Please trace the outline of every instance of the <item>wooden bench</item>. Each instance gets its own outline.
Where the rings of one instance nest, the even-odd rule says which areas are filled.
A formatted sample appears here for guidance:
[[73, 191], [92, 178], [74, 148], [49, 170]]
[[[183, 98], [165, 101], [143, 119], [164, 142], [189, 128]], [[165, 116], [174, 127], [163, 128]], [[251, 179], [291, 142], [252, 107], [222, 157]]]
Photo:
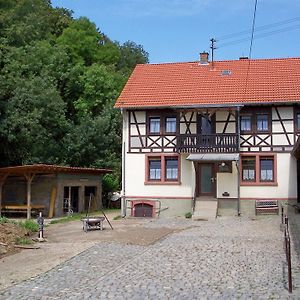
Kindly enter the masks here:
[[255, 211], [256, 215], [260, 213], [261, 214], [278, 214], [279, 212], [278, 201], [276, 200], [256, 200], [255, 203]]
[[[3, 204], [5, 205], [1, 205], [1, 210], [4, 212], [27, 212], [27, 205], [13, 204]], [[32, 204], [31, 206], [30, 204], [31, 210], [32, 211], [40, 211], [45, 209], [45, 205], [36, 204]]]

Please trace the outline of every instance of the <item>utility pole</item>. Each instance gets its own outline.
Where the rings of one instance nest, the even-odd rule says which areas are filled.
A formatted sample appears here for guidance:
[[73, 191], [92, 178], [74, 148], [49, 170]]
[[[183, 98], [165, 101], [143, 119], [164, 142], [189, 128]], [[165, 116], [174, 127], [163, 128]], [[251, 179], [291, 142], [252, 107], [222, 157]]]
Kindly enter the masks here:
[[215, 45], [216, 41], [217, 43], [216, 39], [212, 38], [210, 40], [211, 44], [210, 49], [211, 49], [212, 57], [212, 66], [213, 68], [214, 60], [214, 50], [218, 49], [217, 48]]

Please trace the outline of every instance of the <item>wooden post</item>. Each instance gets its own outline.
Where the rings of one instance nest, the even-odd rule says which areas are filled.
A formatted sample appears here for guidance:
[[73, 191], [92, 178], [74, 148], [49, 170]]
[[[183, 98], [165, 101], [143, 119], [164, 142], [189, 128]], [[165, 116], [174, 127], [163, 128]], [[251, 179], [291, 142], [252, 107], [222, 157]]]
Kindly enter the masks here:
[[0, 218], [2, 215], [2, 203], [3, 187], [4, 183], [8, 175], [9, 174], [3, 174], [5, 175], [1, 175], [0, 178]]
[[71, 190], [72, 192], [71, 186], [69, 186], [69, 190], [68, 201], [68, 216], [71, 215]]
[[1, 179], [0, 184], [0, 218], [2, 215], [2, 207], [1, 209], [2, 203], [2, 195], [3, 185], [4, 183]]
[[35, 175], [36, 174], [24, 174], [25, 177], [27, 181], [27, 219], [30, 219], [31, 217], [31, 184], [33, 179]]

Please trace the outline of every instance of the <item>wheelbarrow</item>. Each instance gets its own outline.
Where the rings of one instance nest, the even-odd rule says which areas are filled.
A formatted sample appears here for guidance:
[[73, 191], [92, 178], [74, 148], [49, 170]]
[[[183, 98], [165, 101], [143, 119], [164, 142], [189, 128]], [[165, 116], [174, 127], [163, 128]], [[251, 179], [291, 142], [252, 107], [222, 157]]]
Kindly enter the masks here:
[[92, 216], [94, 217], [89, 217], [83, 218], [81, 219], [83, 223], [83, 229], [86, 233], [89, 230], [96, 229], [103, 230], [103, 221], [106, 219], [103, 217], [96, 217]]
[[100, 229], [102, 232], [103, 228], [103, 221], [106, 220], [110, 226], [113, 231], [113, 228], [109, 220], [102, 209], [101, 209], [103, 216], [104, 217], [90, 216], [91, 199], [92, 201], [93, 194], [90, 194], [88, 208], [87, 212], [86, 217], [81, 219], [81, 220], [83, 223], [83, 229], [86, 233], [89, 230], [96, 229]]

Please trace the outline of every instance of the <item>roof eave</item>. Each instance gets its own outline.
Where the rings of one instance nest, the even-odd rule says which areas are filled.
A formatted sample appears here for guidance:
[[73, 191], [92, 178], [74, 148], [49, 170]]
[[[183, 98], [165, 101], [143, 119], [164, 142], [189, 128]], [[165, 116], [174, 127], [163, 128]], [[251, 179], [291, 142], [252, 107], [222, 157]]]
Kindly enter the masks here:
[[299, 100], [287, 101], [279, 100], [281, 101], [268, 101], [250, 102], [246, 102], [235, 104], [225, 104], [227, 103], [219, 104], [201, 104], [177, 105], [147, 106], [115, 106], [115, 108], [122, 109], [164, 109], [171, 108], [178, 109], [182, 109], [209, 108], [235, 108], [247, 106], [262, 105], [288, 105], [295, 104], [300, 102], [300, 98]]

